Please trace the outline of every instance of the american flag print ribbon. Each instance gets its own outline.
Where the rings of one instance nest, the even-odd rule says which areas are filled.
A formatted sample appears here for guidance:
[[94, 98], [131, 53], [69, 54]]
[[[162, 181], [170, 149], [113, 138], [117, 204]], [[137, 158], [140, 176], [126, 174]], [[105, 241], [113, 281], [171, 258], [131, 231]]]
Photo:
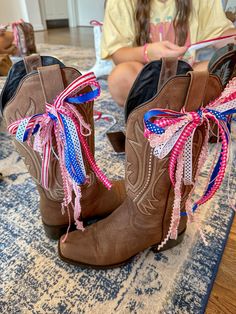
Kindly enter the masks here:
[[[220, 187], [225, 175], [230, 149], [230, 128], [229, 121], [232, 114], [236, 113], [236, 78], [233, 78], [228, 84], [220, 96], [206, 106], [201, 108], [195, 112], [185, 112], [184, 109], [180, 112], [156, 108], [148, 111], [144, 115], [144, 136], [148, 139], [156, 157], [161, 159], [169, 155], [169, 164], [168, 169], [171, 182], [174, 188], [174, 200], [171, 223], [168, 234], [159, 247], [159, 249], [164, 246], [168, 239], [176, 239], [178, 235], [178, 228], [181, 216], [187, 215], [190, 222], [194, 220], [194, 213], [199, 206], [211, 199]], [[210, 128], [210, 122], [214, 122], [218, 127], [218, 147], [220, 147], [210, 175], [209, 180], [202, 195], [197, 201], [193, 202], [191, 200], [196, 184], [197, 178], [203, 165], [206, 160], [208, 152], [208, 144]], [[192, 160], [193, 138], [198, 126], [205, 126], [206, 133], [197, 163], [197, 170], [194, 178], [192, 178]], [[193, 185], [193, 188], [185, 204], [185, 212], [181, 212], [182, 196], [182, 189], [183, 185]]]
[[[55, 99], [52, 104], [46, 103], [45, 109], [45, 113], [33, 115], [14, 122], [9, 125], [8, 129], [11, 134], [16, 136], [16, 140], [20, 142], [27, 142], [31, 146], [31, 140], [34, 136], [33, 147], [35, 151], [39, 152], [42, 158], [41, 177], [42, 186], [48, 190], [48, 176], [50, 164], [50, 157], [53, 151], [59, 162], [62, 177], [64, 196], [62, 207], [68, 207], [70, 203], [74, 209], [74, 219], [78, 228], [83, 228], [79, 218], [81, 210], [80, 205], [80, 201], [81, 195], [80, 186], [87, 182], [85, 159], [100, 181], [109, 189], [111, 188], [111, 183], [98, 167], [87, 143], [86, 137], [91, 134], [90, 126], [85, 122], [83, 117], [76, 108], [79, 105], [96, 99], [100, 94], [100, 87], [93, 73], [91, 72], [77, 78], [62, 91]], [[81, 91], [89, 85], [91, 91], [85, 92]], [[56, 153], [53, 146], [53, 138], [56, 142]], [[72, 202], [72, 193], [76, 196], [74, 204]]]

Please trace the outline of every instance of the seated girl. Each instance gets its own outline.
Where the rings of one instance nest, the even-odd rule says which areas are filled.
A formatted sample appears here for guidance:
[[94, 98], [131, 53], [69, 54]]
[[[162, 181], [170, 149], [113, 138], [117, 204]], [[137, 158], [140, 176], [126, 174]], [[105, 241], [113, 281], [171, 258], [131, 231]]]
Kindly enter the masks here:
[[138, 74], [146, 63], [153, 60], [157, 60], [163, 57], [178, 57], [190, 63], [196, 69], [201, 70], [207, 68], [207, 62], [203, 63], [195, 64], [195, 54], [187, 51], [187, 46], [194, 43], [216, 37], [236, 34], [236, 30], [233, 24], [226, 16], [223, 10], [221, 0], [128, 0], [108, 0], [106, 6], [105, 16], [103, 28], [102, 55], [102, 59], [111, 58], [116, 65], [108, 79], [109, 88], [113, 98], [119, 105], [123, 106], [132, 85]]

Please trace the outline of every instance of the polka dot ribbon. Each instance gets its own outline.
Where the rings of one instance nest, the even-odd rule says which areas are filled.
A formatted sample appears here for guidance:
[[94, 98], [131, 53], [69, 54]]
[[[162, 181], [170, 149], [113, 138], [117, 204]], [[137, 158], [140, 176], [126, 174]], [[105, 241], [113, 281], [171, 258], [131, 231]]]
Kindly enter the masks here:
[[[187, 215], [189, 220], [193, 221], [193, 215], [200, 205], [205, 203], [212, 198], [221, 185], [226, 171], [227, 162], [229, 157], [230, 141], [230, 126], [229, 122], [232, 114], [236, 113], [236, 78], [233, 78], [219, 97], [205, 107], [200, 108], [197, 112], [178, 112], [170, 110], [165, 110], [157, 108], [146, 112], [144, 116], [144, 136], [150, 141], [150, 146], [154, 148], [154, 155], [161, 159], [169, 155], [169, 173], [170, 179], [174, 187], [175, 194], [170, 228], [167, 237], [159, 247], [162, 248], [169, 238], [176, 239], [178, 235], [178, 229], [180, 217]], [[214, 122], [218, 127], [218, 147], [220, 147], [211, 170], [206, 187], [202, 196], [196, 202], [192, 202], [192, 197], [200, 171], [207, 157], [210, 126], [210, 122]], [[199, 126], [204, 126], [206, 130], [206, 134], [197, 163], [197, 169], [194, 180], [192, 178], [192, 150], [194, 133]], [[183, 185], [193, 185], [193, 188], [185, 204], [185, 212], [181, 212]]]
[[[16, 140], [23, 142], [27, 141], [30, 146], [42, 156], [41, 182], [44, 188], [48, 189], [48, 173], [50, 165], [51, 152], [53, 153], [59, 162], [62, 177], [64, 193], [63, 208], [71, 204], [74, 209], [74, 216], [77, 227], [83, 229], [79, 218], [81, 209], [80, 206], [80, 185], [87, 183], [87, 177], [85, 167], [85, 159], [100, 181], [110, 190], [111, 184], [107, 178], [98, 167], [87, 143], [86, 137], [91, 136], [91, 130], [89, 125], [84, 121], [83, 117], [76, 108], [80, 104], [92, 101], [100, 95], [100, 88], [93, 73], [89, 73], [79, 77], [66, 87], [56, 98], [52, 104], [46, 104], [46, 112], [42, 114], [38, 114], [16, 121], [9, 125], [8, 129], [11, 134], [16, 136]], [[88, 86], [92, 87], [90, 91], [86, 93], [81, 91]], [[74, 204], [72, 204], [72, 193], [76, 196]], [[31, 139], [34, 135], [34, 140]], [[54, 138], [56, 143], [54, 145]]]

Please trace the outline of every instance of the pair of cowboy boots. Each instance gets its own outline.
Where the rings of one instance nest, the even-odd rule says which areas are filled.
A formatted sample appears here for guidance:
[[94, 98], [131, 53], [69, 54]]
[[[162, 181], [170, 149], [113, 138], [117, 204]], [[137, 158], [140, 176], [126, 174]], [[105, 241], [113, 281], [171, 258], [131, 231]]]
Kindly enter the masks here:
[[[127, 101], [126, 108], [127, 123], [126, 140], [126, 176], [125, 180], [126, 198], [121, 183], [114, 183], [112, 191], [106, 191], [97, 180], [87, 164], [86, 169], [92, 179], [88, 184], [82, 187], [81, 214], [82, 218], [107, 215], [112, 212], [108, 217], [90, 226], [83, 231], [73, 231], [68, 234], [66, 241], [62, 237], [59, 243], [59, 255], [66, 262], [95, 267], [114, 267], [122, 264], [141, 251], [151, 246], [158, 247], [166, 238], [171, 220], [172, 206], [174, 198], [174, 193], [168, 173], [168, 166], [169, 156], [160, 161], [152, 155], [153, 151], [144, 135], [143, 114], [149, 110], [155, 108], [166, 108], [179, 111], [183, 108], [187, 111], [197, 111], [202, 105], [210, 102], [220, 95], [223, 88], [219, 78], [206, 72], [187, 72], [191, 70], [190, 66], [181, 61], [165, 60], [147, 65], [144, 70], [146, 82], [140, 87], [141, 74], [137, 79]], [[14, 89], [18, 86], [16, 96], [12, 97], [14, 93], [11, 88], [5, 89], [3, 96], [7, 105], [4, 112], [4, 116], [8, 125], [18, 119], [35, 113], [44, 112], [45, 103], [53, 100], [63, 88], [80, 75], [75, 69], [66, 68], [53, 58], [49, 63], [58, 63], [56, 67], [40, 67], [40, 60], [45, 66], [48, 61], [41, 59], [26, 61], [26, 67], [30, 73], [21, 81], [25, 74], [25, 70], [21, 68], [22, 76], [14, 81]], [[59, 201], [63, 198], [57, 160], [53, 159], [50, 164], [49, 179], [50, 185], [48, 190], [43, 189], [40, 183], [40, 156], [25, 145], [17, 144], [17, 148], [25, 158], [31, 174], [37, 181], [40, 194], [40, 207], [43, 221], [47, 228], [58, 231], [52, 233], [57, 236], [64, 230], [67, 223], [65, 216], [61, 216]], [[194, 134], [193, 157], [193, 173], [196, 173], [197, 162], [204, 139], [205, 128], [200, 126]], [[177, 239], [168, 241], [161, 249], [167, 249], [177, 244], [182, 240], [186, 227], [186, 217], [182, 216], [179, 224]], [[92, 102], [77, 107], [87, 123], [93, 126], [92, 109]], [[185, 186], [183, 201], [188, 195], [192, 186]], [[93, 152], [93, 133], [87, 140]], [[160, 68], [160, 74], [157, 80], [152, 80], [157, 75], [152, 72]], [[152, 88], [146, 92], [151, 79]], [[50, 89], [44, 82], [52, 82]], [[18, 104], [20, 98], [24, 99], [21, 106]], [[184, 200], [180, 207], [184, 210]], [[35, 68], [39, 69], [31, 73]], [[58, 78], [61, 78], [58, 85]]]

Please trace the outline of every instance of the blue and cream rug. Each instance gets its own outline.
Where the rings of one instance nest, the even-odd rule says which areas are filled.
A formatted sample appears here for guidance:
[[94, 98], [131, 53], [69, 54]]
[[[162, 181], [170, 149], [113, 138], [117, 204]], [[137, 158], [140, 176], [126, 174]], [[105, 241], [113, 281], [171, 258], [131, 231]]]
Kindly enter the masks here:
[[[209, 246], [204, 245], [195, 227], [188, 228], [183, 243], [177, 247], [162, 253], [154, 253], [149, 249], [141, 253], [130, 263], [123, 267], [111, 270], [88, 270], [65, 264], [57, 257], [57, 242], [49, 240], [45, 235], [42, 228], [38, 209], [38, 196], [34, 183], [28, 174], [22, 160], [14, 150], [10, 137], [4, 132], [0, 132], [0, 170], [3, 174], [3, 178], [0, 182], [0, 289], [0, 313], [13, 314], [44, 313], [85, 314], [142, 313], [148, 314], [155, 313], [203, 313], [207, 302], [229, 232], [234, 213], [229, 207], [226, 195], [228, 189], [226, 180], [215, 198], [202, 208], [201, 217], [203, 230]], [[100, 120], [97, 124], [96, 158], [99, 164], [109, 177], [120, 178], [124, 177], [124, 156], [114, 155], [112, 150], [101, 130], [110, 126]], [[72, 65], [84, 70], [93, 65], [94, 57], [92, 51], [82, 51], [72, 47], [40, 45], [39, 50], [45, 54], [57, 56], [68, 65]], [[102, 94], [96, 105], [97, 109], [105, 113], [112, 113], [117, 122], [112, 130], [118, 130], [124, 127], [123, 112], [112, 100], [108, 92], [106, 80], [101, 80]], [[233, 133], [233, 161], [230, 186], [232, 191], [236, 191], [236, 135]], [[199, 181], [204, 182], [211, 164], [207, 163]], [[216, 146], [212, 145], [210, 150], [214, 151]], [[234, 201], [236, 195], [230, 195]]]

